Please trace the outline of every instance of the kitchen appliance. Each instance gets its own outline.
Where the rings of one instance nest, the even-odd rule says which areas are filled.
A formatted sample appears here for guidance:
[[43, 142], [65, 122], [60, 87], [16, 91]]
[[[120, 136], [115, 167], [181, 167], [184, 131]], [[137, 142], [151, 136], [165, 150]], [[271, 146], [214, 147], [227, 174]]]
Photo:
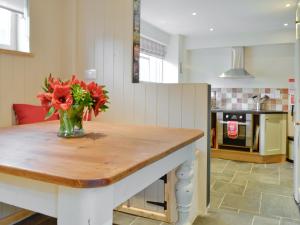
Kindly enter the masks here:
[[[248, 148], [252, 151], [253, 141], [253, 116], [254, 115], [241, 112], [218, 112], [217, 115], [217, 138], [219, 146], [226, 146], [237, 147]], [[236, 121], [238, 124], [238, 133], [237, 138], [231, 138], [228, 134], [228, 122], [230, 121]]]
[[249, 73], [249, 72], [245, 70], [244, 65], [245, 65], [244, 58], [245, 58], [244, 47], [232, 47], [232, 62], [231, 69], [225, 72], [221, 75], [218, 77], [223, 78], [254, 78], [254, 76]]
[[256, 95], [252, 97], [253, 100], [255, 105], [255, 109], [253, 109], [258, 111], [261, 110], [265, 110], [266, 106], [265, 107], [266, 102], [271, 98], [269, 96], [265, 95], [262, 97], [261, 98], [257, 95]]

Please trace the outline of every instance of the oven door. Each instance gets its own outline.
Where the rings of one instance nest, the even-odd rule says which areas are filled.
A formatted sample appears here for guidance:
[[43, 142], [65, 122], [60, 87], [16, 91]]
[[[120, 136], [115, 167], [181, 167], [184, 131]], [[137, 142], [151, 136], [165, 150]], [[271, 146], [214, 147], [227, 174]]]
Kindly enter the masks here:
[[241, 122], [238, 122], [238, 133], [237, 138], [233, 138], [229, 137], [228, 133], [228, 129], [227, 122], [224, 121], [223, 124], [223, 145], [234, 146], [246, 147], [246, 124]]

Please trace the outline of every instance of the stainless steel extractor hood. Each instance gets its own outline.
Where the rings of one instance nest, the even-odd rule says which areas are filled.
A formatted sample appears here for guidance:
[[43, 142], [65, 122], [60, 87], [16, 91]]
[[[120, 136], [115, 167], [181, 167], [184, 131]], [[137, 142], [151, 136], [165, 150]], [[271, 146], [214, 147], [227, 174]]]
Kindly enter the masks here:
[[232, 65], [231, 69], [219, 76], [221, 78], [238, 78], [242, 79], [249, 78], [254, 78], [254, 76], [247, 72], [244, 67], [244, 47], [232, 47]]

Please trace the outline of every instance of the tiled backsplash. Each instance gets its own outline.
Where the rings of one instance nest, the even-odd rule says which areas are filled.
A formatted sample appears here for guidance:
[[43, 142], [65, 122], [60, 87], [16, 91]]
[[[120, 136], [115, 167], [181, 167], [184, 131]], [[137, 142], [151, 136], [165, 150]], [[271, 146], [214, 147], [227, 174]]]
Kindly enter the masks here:
[[265, 107], [267, 110], [271, 110], [288, 111], [288, 88], [213, 88], [211, 93], [212, 97], [212, 106], [214, 107], [230, 109], [255, 109], [255, 101], [251, 98], [255, 95], [259, 95], [261, 97], [267, 95], [271, 98], [266, 102]]

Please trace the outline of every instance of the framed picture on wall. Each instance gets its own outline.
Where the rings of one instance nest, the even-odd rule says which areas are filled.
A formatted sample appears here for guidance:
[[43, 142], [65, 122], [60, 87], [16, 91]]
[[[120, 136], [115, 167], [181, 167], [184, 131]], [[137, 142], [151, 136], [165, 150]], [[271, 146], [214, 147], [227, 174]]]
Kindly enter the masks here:
[[139, 68], [140, 48], [140, 33], [141, 25], [140, 27], [141, 1], [139, 0], [133, 0], [133, 7], [134, 5], [133, 14], [133, 67], [132, 72], [133, 70], [132, 77], [132, 82], [135, 83], [139, 83], [139, 73], [140, 69]]

